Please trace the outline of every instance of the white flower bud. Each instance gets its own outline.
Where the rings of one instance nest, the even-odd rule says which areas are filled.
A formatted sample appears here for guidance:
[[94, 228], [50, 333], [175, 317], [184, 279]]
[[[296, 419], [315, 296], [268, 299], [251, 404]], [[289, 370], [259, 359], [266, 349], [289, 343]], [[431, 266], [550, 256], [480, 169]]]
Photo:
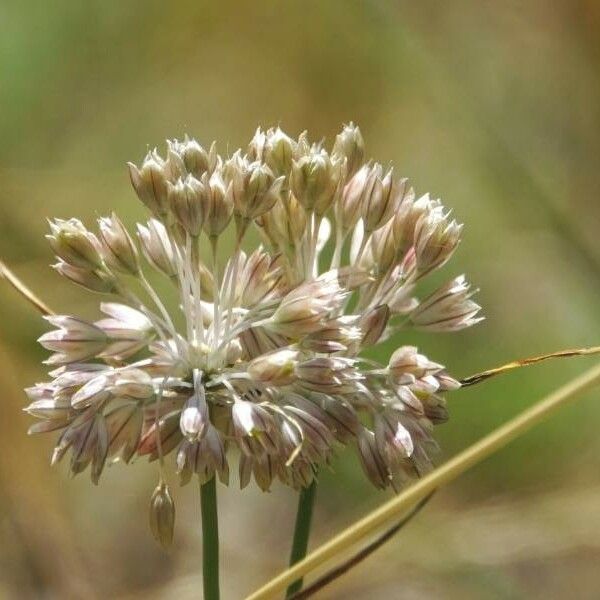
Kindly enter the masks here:
[[[205, 190], [203, 197], [205, 203], [205, 219], [203, 225], [204, 230], [209, 238], [215, 238], [220, 235], [230, 222], [233, 210], [233, 202], [232, 195], [226, 187], [221, 175], [216, 172], [208, 179], [205, 174], [202, 180]], [[231, 191], [231, 183], [229, 189]]]
[[173, 249], [167, 232], [163, 224], [159, 221], [155, 219], [150, 219], [146, 226], [138, 224], [138, 235], [145, 258], [152, 266], [164, 274], [169, 277], [176, 277], [177, 271]]
[[99, 272], [74, 266], [61, 260], [56, 264], [52, 266], [58, 273], [73, 282], [91, 291], [102, 293], [110, 293], [115, 291], [114, 283], [114, 279]]
[[102, 246], [102, 253], [105, 260], [108, 265], [120, 271], [134, 275], [139, 274], [139, 265], [137, 248], [123, 224], [114, 212], [110, 217], [106, 217], [100, 218], [98, 222], [100, 230]]
[[67, 221], [60, 219], [56, 219], [50, 223], [51, 234], [46, 236], [58, 257], [68, 264], [78, 268], [93, 270], [102, 266], [102, 258], [99, 251], [100, 244], [94, 235], [86, 229], [79, 219], [71, 219]]
[[269, 129], [265, 137], [263, 153], [263, 159], [276, 175], [287, 175], [291, 169], [293, 157], [297, 146], [297, 142], [288, 136], [278, 127], [275, 129]]
[[455, 220], [449, 221], [448, 214], [443, 213], [443, 208], [440, 206], [421, 216], [415, 227], [415, 249], [418, 269], [422, 273], [426, 273], [435, 268], [442, 266], [450, 257], [458, 245], [462, 228]]
[[464, 276], [459, 276], [442, 286], [418, 305], [410, 314], [411, 321], [420, 329], [432, 331], [456, 331], [473, 325], [483, 319], [475, 317], [482, 307], [470, 299], [474, 293], [466, 281]]
[[202, 230], [202, 226], [204, 222], [207, 205], [204, 199], [206, 192], [204, 185], [194, 177], [190, 175], [183, 179], [179, 178], [175, 184], [167, 183], [168, 202], [175, 217], [185, 231], [193, 237], [198, 237]]
[[358, 170], [363, 162], [364, 154], [364, 141], [361, 133], [359, 127], [350, 122], [349, 124], [345, 125], [340, 133], [336, 137], [333, 148], [332, 153], [345, 157], [347, 161], [348, 177], [352, 177]]
[[167, 177], [164, 169], [165, 163], [155, 150], [147, 154], [140, 168], [132, 163], [128, 163], [131, 182], [139, 198], [155, 216], [162, 218], [166, 216], [168, 210], [167, 195]]

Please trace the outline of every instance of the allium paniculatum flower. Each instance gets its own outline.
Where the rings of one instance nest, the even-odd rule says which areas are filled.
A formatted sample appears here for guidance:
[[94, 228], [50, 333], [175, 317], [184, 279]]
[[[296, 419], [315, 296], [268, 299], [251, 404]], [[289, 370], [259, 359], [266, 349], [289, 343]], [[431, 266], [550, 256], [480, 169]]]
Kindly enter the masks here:
[[[416, 294], [426, 276], [446, 263], [456, 249], [462, 229], [438, 200], [416, 195], [408, 182], [376, 162], [365, 161], [363, 140], [358, 128], [350, 123], [338, 135], [331, 150], [309, 141], [305, 132], [294, 140], [279, 129], [258, 130], [247, 148], [222, 158], [213, 143], [208, 150], [192, 139], [168, 141], [166, 157], [150, 151], [140, 166], [129, 164], [131, 183], [152, 218], [137, 225], [137, 235], [130, 234], [116, 215], [99, 219], [98, 234], [89, 230], [77, 219], [51, 221], [48, 239], [58, 258], [56, 271], [85, 288], [108, 295], [99, 307], [103, 317], [94, 322], [63, 315], [47, 318], [55, 328], [38, 340], [50, 351], [51, 379], [27, 390], [31, 403], [25, 411], [39, 419], [30, 432], [60, 432], [51, 462], [55, 463], [70, 453], [70, 470], [75, 474], [89, 467], [96, 484], [107, 462], [145, 456], [154, 461], [172, 455], [183, 484], [196, 474], [203, 483], [216, 475], [227, 484], [232, 456], [239, 456], [239, 477], [243, 488], [253, 478], [264, 491], [277, 479], [297, 489], [310, 484], [321, 464], [327, 464], [342, 445], [354, 448], [370, 481], [379, 488], [397, 487], [431, 467], [432, 427], [448, 418], [442, 393], [460, 386], [444, 369], [411, 346], [400, 346], [385, 365], [361, 357], [362, 351], [410, 327], [437, 332], [455, 331], [477, 323], [479, 307], [462, 275], [420, 300]], [[174, 513], [172, 498], [162, 479], [152, 498], [151, 524], [156, 536], [165, 544], [170, 540]], [[143, 273], [149, 267], [173, 283], [173, 299], [160, 298]], [[264, 243], [251, 251], [244, 249], [246, 235], [253, 227]]]

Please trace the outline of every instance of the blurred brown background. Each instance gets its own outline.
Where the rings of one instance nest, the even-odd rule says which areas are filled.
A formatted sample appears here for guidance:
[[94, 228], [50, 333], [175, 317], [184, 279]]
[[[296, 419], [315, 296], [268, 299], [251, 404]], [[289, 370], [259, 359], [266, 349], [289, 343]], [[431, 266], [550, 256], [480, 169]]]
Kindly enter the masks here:
[[[217, 138], [221, 151], [247, 143], [257, 125], [280, 125], [293, 136], [306, 128], [313, 137], [331, 141], [343, 122], [353, 120], [361, 126], [369, 154], [409, 177], [418, 191], [440, 196], [466, 226], [463, 244], [446, 275], [465, 273], [478, 286], [487, 321], [458, 335], [406, 337], [460, 377], [514, 358], [556, 349], [599, 344], [600, 240], [600, 4], [592, 0], [478, 2], [304, 1], [242, 3], [230, 2], [7, 1], [0, 4], [0, 256], [54, 308], [95, 316], [98, 299], [66, 284], [47, 267], [52, 258], [44, 239], [46, 217], [80, 216], [87, 223], [115, 208], [129, 224], [145, 215], [129, 188], [124, 162], [141, 159], [147, 148], [188, 132], [206, 143]], [[600, 597], [600, 395], [600, 391], [580, 400], [444, 490], [401, 535], [361, 567], [320, 594], [320, 598], [446, 599], [591, 598]], [[110, 468], [96, 489], [85, 475], [73, 480], [48, 464], [50, 436], [27, 438], [22, 388], [44, 377], [43, 353], [34, 341], [45, 329], [38, 315], [1, 281], [0, 374], [2, 389], [0, 428], [0, 598], [200, 598], [199, 496], [193, 484], [176, 492], [178, 515], [175, 549], [167, 555], [153, 542], [147, 526], [147, 503], [157, 475], [147, 463]], [[240, 598], [284, 566], [291, 534], [295, 495], [279, 486], [270, 494], [220, 487], [224, 598]], [[439, 430], [443, 460], [594, 362], [593, 357], [537, 366], [451, 396], [451, 421]], [[370, 489], [353, 457], [345, 456], [322, 477], [313, 541], [323, 540], [388, 497]]]

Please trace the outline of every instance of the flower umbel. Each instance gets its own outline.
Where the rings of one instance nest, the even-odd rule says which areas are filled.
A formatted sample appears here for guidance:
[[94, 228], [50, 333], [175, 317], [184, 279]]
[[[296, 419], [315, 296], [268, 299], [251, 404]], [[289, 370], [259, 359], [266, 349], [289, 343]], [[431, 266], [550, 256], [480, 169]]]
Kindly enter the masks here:
[[[443, 368], [410, 346], [400, 346], [384, 366], [361, 356], [362, 351], [411, 327], [432, 331], [455, 331], [479, 322], [479, 309], [463, 276], [456, 277], [420, 300], [416, 294], [428, 275], [448, 262], [458, 244], [461, 228], [437, 200], [417, 196], [408, 183], [377, 163], [364, 161], [364, 141], [357, 127], [349, 123], [337, 137], [330, 153], [322, 144], [311, 144], [304, 133], [294, 140], [279, 129], [258, 130], [247, 148], [223, 159], [213, 143], [208, 150], [192, 139], [168, 141], [166, 157], [152, 150], [139, 167], [129, 164], [132, 186], [153, 217], [137, 227], [137, 242], [116, 215], [100, 219], [97, 235], [76, 219], [51, 221], [49, 239], [59, 261], [55, 270], [83, 287], [112, 297], [99, 306], [105, 317], [91, 323], [73, 316], [49, 316], [53, 329], [38, 340], [50, 352], [51, 380], [28, 388], [28, 413], [39, 419], [30, 432], [60, 432], [52, 463], [70, 453], [70, 469], [74, 475], [89, 467], [96, 484], [107, 461], [129, 462], [137, 455], [159, 460], [162, 473], [166, 456], [172, 454], [183, 484], [195, 473], [203, 483], [216, 475], [227, 484], [232, 450], [238, 448], [241, 486], [253, 479], [266, 491], [275, 479], [296, 488], [309, 486], [318, 470], [342, 445], [355, 448], [368, 479], [377, 487], [398, 489], [406, 480], [431, 468], [432, 426], [448, 418], [442, 394], [460, 385]], [[171, 541], [174, 513], [172, 497], [162, 479], [150, 502], [153, 533], [164, 545]], [[145, 276], [148, 266], [174, 285], [171, 299], [159, 296]], [[257, 230], [264, 243], [247, 255], [243, 244], [251, 227]], [[233, 240], [233, 251], [224, 249]]]

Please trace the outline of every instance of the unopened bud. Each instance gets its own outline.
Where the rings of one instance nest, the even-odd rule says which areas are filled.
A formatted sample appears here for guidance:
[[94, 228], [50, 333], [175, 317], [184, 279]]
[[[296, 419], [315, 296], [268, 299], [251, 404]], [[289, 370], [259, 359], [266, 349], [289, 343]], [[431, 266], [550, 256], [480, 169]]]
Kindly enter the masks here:
[[462, 226], [454, 220], [448, 221], [449, 214], [444, 214], [442, 206], [440, 206], [421, 216], [415, 227], [415, 249], [418, 269], [421, 273], [425, 273], [443, 265], [450, 257], [459, 243]]
[[396, 211], [403, 197], [406, 180], [402, 180], [398, 182], [394, 180], [391, 169], [382, 177], [382, 166], [378, 164], [372, 168], [370, 177], [372, 181], [371, 185], [364, 197], [362, 205], [362, 216], [364, 221], [365, 231], [368, 233], [373, 232], [386, 223], [393, 215]]
[[105, 260], [108, 265], [120, 271], [134, 275], [139, 274], [139, 265], [137, 248], [123, 224], [114, 212], [111, 217], [100, 218], [98, 222], [100, 230], [102, 246], [102, 252]]
[[128, 163], [129, 171], [132, 184], [139, 198], [148, 208], [155, 215], [164, 218], [167, 212], [168, 207], [167, 200], [167, 178], [164, 169], [165, 163], [155, 150], [148, 153], [139, 169], [132, 163]]
[[233, 201], [231, 195], [227, 190], [224, 182], [222, 178], [218, 173], [215, 173], [209, 178], [204, 174], [202, 181], [205, 188], [204, 200], [206, 203], [203, 227], [206, 233], [210, 238], [217, 238], [227, 226], [231, 218], [233, 210]]
[[168, 183], [168, 202], [175, 217], [185, 231], [193, 237], [200, 236], [205, 215], [206, 204], [202, 197], [205, 192], [204, 185], [194, 177], [190, 175], [183, 179], [179, 178], [175, 184]]
[[263, 159], [276, 175], [281, 175], [288, 174], [291, 169], [293, 157], [296, 150], [297, 142], [288, 136], [278, 127], [275, 130], [271, 129], [267, 132], [264, 147], [264, 154]]
[[294, 369], [300, 354], [297, 350], [289, 349], [290, 348], [275, 351], [259, 357], [251, 361], [246, 369], [248, 373], [253, 380], [279, 386], [291, 384], [295, 380]]
[[77, 219], [71, 219], [67, 221], [60, 219], [56, 219], [50, 222], [51, 233], [46, 237], [57, 256], [65, 262], [75, 267], [92, 270], [102, 266], [102, 258], [99, 251], [100, 244], [95, 236]]
[[92, 270], [76, 267], [63, 261], [59, 261], [58, 263], [52, 266], [58, 273], [73, 282], [91, 291], [102, 293], [110, 293], [115, 291], [114, 279]]
[[336, 137], [332, 152], [333, 154], [337, 154], [346, 158], [347, 162], [347, 176], [352, 177], [358, 170], [363, 161], [364, 155], [364, 141], [361, 133], [359, 127], [350, 122], [349, 124], [345, 125], [340, 133]]
[[177, 269], [173, 252], [173, 248], [166, 229], [162, 223], [155, 219], [150, 219], [146, 226], [138, 224], [138, 233], [143, 253], [147, 261], [155, 268], [170, 278], [177, 276]]
[[169, 489], [166, 483], [161, 482], [155, 489], [151, 497], [150, 504], [149, 521], [151, 530], [154, 537], [165, 549], [171, 546], [173, 538], [175, 518], [175, 506]]

